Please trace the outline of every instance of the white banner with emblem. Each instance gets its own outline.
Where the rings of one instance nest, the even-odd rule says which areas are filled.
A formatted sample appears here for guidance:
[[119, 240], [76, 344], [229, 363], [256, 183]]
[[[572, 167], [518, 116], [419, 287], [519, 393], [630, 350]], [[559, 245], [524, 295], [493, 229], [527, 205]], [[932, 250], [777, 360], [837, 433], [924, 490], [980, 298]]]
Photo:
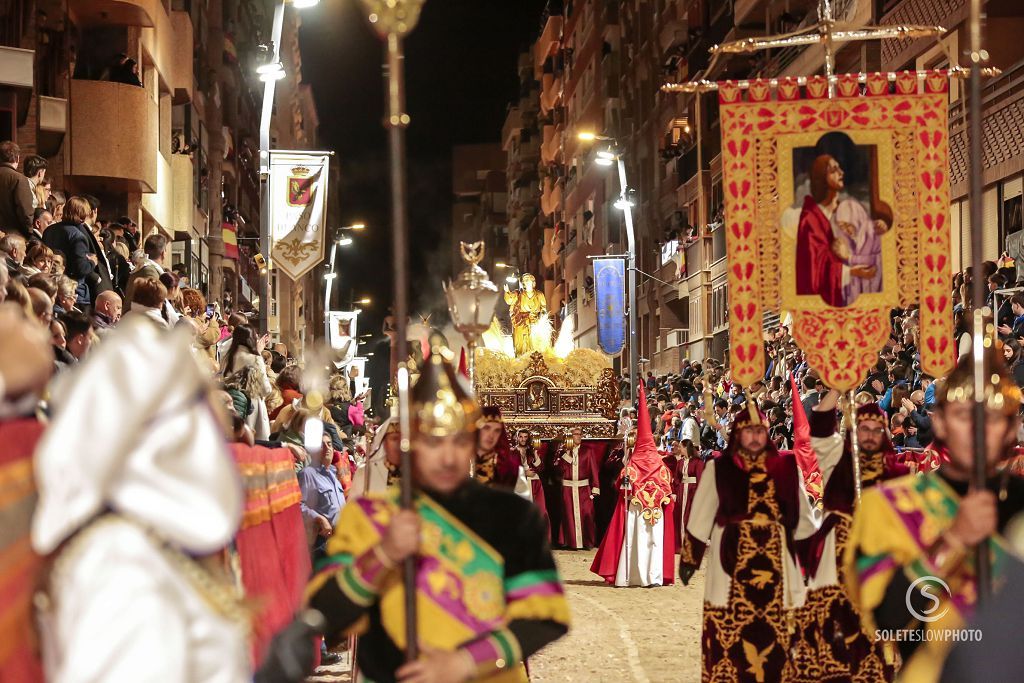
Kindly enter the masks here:
[[273, 150], [271, 156], [269, 185], [271, 249], [272, 264], [291, 280], [298, 280], [323, 260], [325, 246], [327, 194], [328, 190], [330, 153], [320, 152], [298, 152], [283, 150]]

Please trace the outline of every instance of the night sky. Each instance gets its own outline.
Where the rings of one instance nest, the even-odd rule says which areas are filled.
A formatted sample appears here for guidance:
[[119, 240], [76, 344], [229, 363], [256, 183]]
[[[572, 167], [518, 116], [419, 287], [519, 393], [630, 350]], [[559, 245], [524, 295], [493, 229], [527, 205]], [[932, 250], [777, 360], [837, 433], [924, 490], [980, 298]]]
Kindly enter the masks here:
[[[451, 148], [460, 143], [498, 142], [508, 103], [516, 98], [518, 87], [516, 67], [519, 52], [537, 39], [544, 0], [427, 0], [419, 25], [406, 41], [407, 109], [413, 121], [408, 131], [412, 283], [411, 310], [422, 310], [439, 302], [441, 277], [450, 277], [434, 255], [438, 249], [451, 250], [446, 234], [451, 218]], [[341, 168], [342, 225], [361, 220], [370, 226], [340, 258], [341, 274], [338, 292], [345, 297], [354, 285], [357, 295], [370, 295], [375, 301], [360, 322], [360, 332], [380, 334], [381, 320], [391, 296], [389, 197], [386, 132], [381, 123], [385, 105], [382, 79], [383, 45], [367, 24], [359, 0], [323, 0], [316, 8], [304, 11], [300, 36], [304, 79], [312, 84], [320, 118], [320, 147], [336, 151]]]

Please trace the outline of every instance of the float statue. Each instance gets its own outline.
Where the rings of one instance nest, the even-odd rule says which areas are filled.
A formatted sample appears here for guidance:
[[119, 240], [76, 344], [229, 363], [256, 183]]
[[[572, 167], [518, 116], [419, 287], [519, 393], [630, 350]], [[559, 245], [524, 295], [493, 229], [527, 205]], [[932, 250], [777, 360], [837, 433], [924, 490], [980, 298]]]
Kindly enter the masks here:
[[536, 281], [534, 276], [528, 273], [522, 276], [520, 280], [520, 288], [514, 292], [509, 290], [508, 285], [504, 286], [504, 300], [509, 305], [513, 331], [513, 342], [516, 356], [542, 349], [535, 349], [532, 337], [532, 326], [547, 315], [547, 304], [545, 295], [541, 292], [536, 290]]

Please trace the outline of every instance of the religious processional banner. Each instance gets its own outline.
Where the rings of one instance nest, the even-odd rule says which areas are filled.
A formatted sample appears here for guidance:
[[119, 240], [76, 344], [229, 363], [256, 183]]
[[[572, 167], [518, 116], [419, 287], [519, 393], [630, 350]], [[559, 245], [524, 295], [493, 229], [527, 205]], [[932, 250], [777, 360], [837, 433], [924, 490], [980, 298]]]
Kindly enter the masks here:
[[271, 151], [269, 186], [271, 241], [271, 256], [274, 266], [293, 280], [298, 280], [323, 260], [325, 243], [327, 195], [329, 180], [330, 153], [312, 152]]
[[949, 373], [955, 361], [952, 344], [947, 106], [948, 75], [938, 70], [921, 77], [915, 72], [867, 75], [863, 86], [856, 75], [838, 77], [836, 97], [829, 99], [825, 77], [808, 78], [804, 89], [793, 79], [750, 82], [745, 89], [735, 82], [722, 82], [719, 87], [730, 306], [731, 366], [734, 380], [745, 386], [764, 377], [763, 312], [787, 310], [793, 315], [792, 336], [828, 386], [844, 392], [856, 388], [866, 375], [891, 333], [889, 309], [920, 303], [920, 349], [923, 371], [937, 377]]
[[330, 333], [329, 338], [331, 346], [341, 357], [336, 359], [348, 364], [354, 357], [357, 349], [358, 311], [336, 311], [332, 310], [327, 313]]
[[594, 259], [595, 284], [596, 290], [595, 294], [598, 332], [598, 345], [605, 354], [612, 355], [618, 354], [623, 350], [625, 339], [624, 285], [624, 262], [622, 258]]

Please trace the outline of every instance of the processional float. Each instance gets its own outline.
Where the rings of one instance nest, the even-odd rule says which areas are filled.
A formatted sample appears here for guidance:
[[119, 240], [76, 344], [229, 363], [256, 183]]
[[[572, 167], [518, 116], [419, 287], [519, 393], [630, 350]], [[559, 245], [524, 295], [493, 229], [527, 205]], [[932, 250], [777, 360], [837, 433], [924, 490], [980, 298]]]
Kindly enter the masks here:
[[[952, 333], [949, 203], [948, 79], [970, 77], [970, 186], [973, 272], [982, 272], [981, 218], [981, 78], [999, 71], [981, 68], [986, 55], [980, 48], [980, 0], [971, 0], [970, 68], [882, 73], [835, 74], [835, 47], [839, 44], [870, 40], [936, 38], [947, 32], [942, 26], [839, 26], [830, 0], [820, 0], [817, 24], [788, 34], [740, 40], [712, 47], [708, 75], [722, 56], [803, 45], [824, 47], [824, 75], [714, 82], [701, 75], [691, 82], [665, 84], [662, 91], [695, 94], [699, 136], [702, 93], [718, 92], [722, 143], [722, 175], [728, 260], [730, 359], [733, 380], [746, 387], [764, 377], [763, 316], [768, 311], [791, 313], [793, 337], [828, 386], [848, 394], [847, 423], [852, 424], [853, 392], [873, 367], [891, 331], [889, 313], [892, 308], [920, 304], [921, 368], [936, 378], [949, 374], [956, 362]], [[984, 487], [984, 379], [980, 353], [983, 343], [984, 278], [975, 276], [973, 292], [975, 368], [975, 465], [971, 486]], [[982, 595], [991, 589], [989, 556], [978, 552], [977, 575]], [[850, 429], [857, 500], [861, 491], [860, 467], [854, 429]]]

